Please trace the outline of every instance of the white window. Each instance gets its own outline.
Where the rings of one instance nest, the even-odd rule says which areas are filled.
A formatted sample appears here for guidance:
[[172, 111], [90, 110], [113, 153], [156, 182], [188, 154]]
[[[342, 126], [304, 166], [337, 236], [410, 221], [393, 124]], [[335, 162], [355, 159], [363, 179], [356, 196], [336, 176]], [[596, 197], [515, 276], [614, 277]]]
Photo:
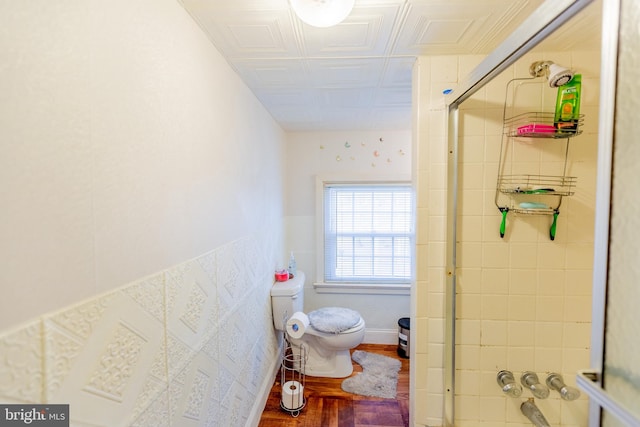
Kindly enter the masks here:
[[407, 284], [411, 283], [414, 241], [413, 191], [409, 183], [393, 184], [367, 183], [346, 183], [324, 182], [322, 199], [323, 209], [323, 282], [329, 286], [333, 283], [348, 284], [390, 285]]

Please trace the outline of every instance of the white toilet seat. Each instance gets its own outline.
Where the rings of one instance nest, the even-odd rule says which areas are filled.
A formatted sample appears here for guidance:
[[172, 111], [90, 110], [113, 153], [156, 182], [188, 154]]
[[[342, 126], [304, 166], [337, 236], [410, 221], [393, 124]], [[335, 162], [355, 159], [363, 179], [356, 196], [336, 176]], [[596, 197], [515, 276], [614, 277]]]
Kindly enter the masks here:
[[316, 330], [311, 324], [306, 330], [304, 334], [308, 334], [316, 336], [325, 338], [329, 338], [342, 335], [346, 335], [356, 333], [361, 331], [365, 326], [364, 320], [361, 316], [358, 322], [355, 326], [348, 329], [338, 333], [329, 333]]
[[338, 334], [354, 327], [361, 321], [361, 314], [352, 309], [343, 307], [324, 307], [312, 311], [307, 314], [310, 324], [315, 330], [331, 334]]

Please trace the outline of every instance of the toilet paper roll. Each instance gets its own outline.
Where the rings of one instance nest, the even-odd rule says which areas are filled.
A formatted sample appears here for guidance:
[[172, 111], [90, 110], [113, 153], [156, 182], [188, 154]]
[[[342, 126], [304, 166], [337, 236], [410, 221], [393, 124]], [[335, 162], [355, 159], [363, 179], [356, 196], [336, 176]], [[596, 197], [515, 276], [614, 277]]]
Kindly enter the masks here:
[[282, 406], [286, 409], [291, 410], [295, 410], [299, 409], [303, 406], [304, 402], [304, 388], [300, 382], [296, 381], [288, 381], [283, 385], [282, 390], [281, 400]]
[[304, 334], [307, 327], [309, 327], [309, 320], [306, 314], [302, 312], [295, 312], [287, 321], [286, 326], [286, 330], [289, 336], [295, 339], [301, 338]]

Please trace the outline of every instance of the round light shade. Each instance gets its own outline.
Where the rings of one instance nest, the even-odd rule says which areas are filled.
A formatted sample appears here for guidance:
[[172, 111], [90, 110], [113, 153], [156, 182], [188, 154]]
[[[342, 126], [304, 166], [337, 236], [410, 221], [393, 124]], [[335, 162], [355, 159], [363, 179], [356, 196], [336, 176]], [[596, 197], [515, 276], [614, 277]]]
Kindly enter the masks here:
[[355, 0], [290, 0], [293, 9], [296, 14], [303, 22], [316, 27], [328, 27], [336, 25], [343, 21], [350, 13], [354, 6]]

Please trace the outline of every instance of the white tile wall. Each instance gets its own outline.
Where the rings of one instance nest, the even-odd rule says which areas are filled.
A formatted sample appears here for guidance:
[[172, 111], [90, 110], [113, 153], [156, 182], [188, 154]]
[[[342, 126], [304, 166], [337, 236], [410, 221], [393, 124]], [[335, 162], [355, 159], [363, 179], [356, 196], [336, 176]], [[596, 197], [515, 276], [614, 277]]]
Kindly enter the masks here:
[[126, 285], [119, 289], [42, 317], [16, 330], [0, 334], [0, 399], [6, 402], [43, 403], [69, 403], [72, 425], [110, 426], [244, 426], [251, 415], [254, 405], [260, 405], [265, 391], [270, 389], [279, 355], [278, 346], [271, 319], [270, 290], [273, 280], [272, 262], [281, 252], [274, 253], [272, 231], [260, 237], [249, 237], [232, 242], [184, 263]]
[[[460, 181], [458, 235], [456, 374], [456, 426], [526, 426], [531, 424], [520, 412], [519, 404], [530, 395], [525, 392], [522, 399], [510, 399], [503, 395], [496, 383], [496, 373], [502, 369], [512, 370], [517, 378], [525, 370], [535, 370], [543, 380], [550, 371], [561, 372], [568, 384], [574, 384], [575, 370], [588, 365], [591, 303], [591, 280], [597, 132], [597, 94], [599, 52], [552, 53], [538, 51], [538, 55], [582, 71], [585, 89], [582, 107], [587, 116], [583, 134], [571, 141], [570, 173], [578, 176], [576, 195], [562, 205], [556, 240], [552, 242], [548, 239], [549, 217], [518, 218], [509, 215], [505, 239], [499, 237], [500, 214], [494, 204], [495, 186], [502, 129], [502, 110], [505, 84], [515, 76], [524, 76], [533, 57], [528, 55], [495, 79], [461, 110]], [[419, 92], [419, 108], [429, 108], [429, 115], [421, 113], [413, 149], [419, 160], [416, 165], [418, 205], [421, 209], [418, 227], [429, 229], [425, 234], [419, 230], [418, 253], [418, 271], [417, 294], [426, 296], [417, 300], [416, 315], [416, 372], [426, 378], [415, 378], [416, 409], [413, 416], [416, 425], [442, 425], [443, 392], [441, 367], [443, 346], [442, 323], [444, 312], [443, 290], [445, 273], [446, 153], [443, 134], [446, 112], [438, 103], [442, 90], [467, 72], [477, 58], [421, 57], [415, 71], [420, 74], [420, 86], [430, 88]], [[564, 402], [556, 392], [549, 399], [537, 402], [551, 424], [567, 427], [587, 424], [586, 397], [574, 402]], [[546, 173], [557, 170], [562, 153], [553, 147], [544, 151], [534, 144], [521, 144], [512, 159], [524, 172]], [[435, 69], [459, 73], [445, 75]]]

